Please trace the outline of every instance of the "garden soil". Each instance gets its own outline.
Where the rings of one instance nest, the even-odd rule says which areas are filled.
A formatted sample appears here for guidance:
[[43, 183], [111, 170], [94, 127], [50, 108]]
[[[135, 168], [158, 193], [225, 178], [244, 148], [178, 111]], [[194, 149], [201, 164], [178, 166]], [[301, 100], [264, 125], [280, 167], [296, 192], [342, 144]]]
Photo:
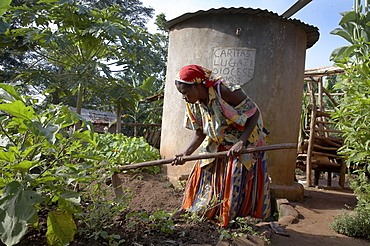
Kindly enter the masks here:
[[[119, 174], [123, 184], [123, 188], [130, 188], [129, 193], [133, 195], [128, 209], [114, 219], [114, 225], [112, 233], [118, 234], [127, 241], [119, 245], [166, 246], [194, 245], [211, 246], [216, 245], [220, 246], [227, 245], [263, 245], [263, 240], [251, 240], [257, 236], [248, 237], [253, 244], [248, 244], [242, 240], [232, 243], [228, 241], [219, 242], [220, 230], [214, 223], [205, 221], [200, 223], [187, 223], [180, 220], [174, 224], [173, 234], [163, 233], [159, 231], [153, 231], [149, 234], [150, 229], [145, 224], [141, 224], [136, 221], [135, 225], [129, 228], [130, 221], [126, 220], [126, 215], [132, 213], [142, 213], [151, 214], [161, 211], [173, 212], [180, 207], [183, 189], [174, 188], [163, 175], [152, 175], [144, 173], [138, 174]], [[340, 215], [347, 206], [354, 207], [357, 200], [350, 189], [330, 189], [310, 188], [305, 190], [304, 200], [289, 203], [299, 212], [298, 220], [286, 226], [285, 231], [290, 236], [285, 236], [274, 233], [266, 222], [263, 227], [255, 227], [265, 230], [264, 235], [271, 241], [270, 245], [284, 246], [329, 245], [337, 246], [355, 246], [370, 245], [369, 241], [361, 239], [351, 238], [337, 233], [330, 229], [329, 225], [333, 220], [335, 215]], [[40, 233], [29, 233], [25, 239], [18, 245], [44, 246], [45, 236]], [[89, 246], [107, 245], [94, 240], [87, 240], [82, 237], [77, 236], [71, 245], [77, 246], [89, 244]]]

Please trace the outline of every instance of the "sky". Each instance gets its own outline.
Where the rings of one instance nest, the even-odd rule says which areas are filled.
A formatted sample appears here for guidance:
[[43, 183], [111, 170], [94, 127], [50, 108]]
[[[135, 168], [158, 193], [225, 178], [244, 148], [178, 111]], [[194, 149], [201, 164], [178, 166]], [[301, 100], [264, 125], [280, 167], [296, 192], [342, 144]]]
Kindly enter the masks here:
[[[304, 23], [317, 27], [319, 29], [320, 37], [313, 47], [306, 50], [306, 69], [332, 66], [333, 62], [330, 59], [330, 55], [333, 50], [342, 46], [348, 45], [348, 42], [339, 36], [330, 34], [331, 31], [340, 27], [338, 24], [342, 17], [340, 13], [349, 11], [353, 9], [354, 0], [313, 0], [290, 18], [299, 20]], [[164, 12], [168, 21], [187, 13], [191, 13], [200, 10], [208, 10], [214, 8], [219, 8], [223, 7], [228, 8], [233, 7], [237, 8], [239, 7], [264, 9], [281, 15], [294, 4], [299, 0], [182, 0], [178, 1], [172, 0], [141, 0], [144, 7], [152, 7], [155, 11], [155, 16]], [[152, 32], [156, 32], [156, 27], [154, 24], [154, 17], [147, 27]]]

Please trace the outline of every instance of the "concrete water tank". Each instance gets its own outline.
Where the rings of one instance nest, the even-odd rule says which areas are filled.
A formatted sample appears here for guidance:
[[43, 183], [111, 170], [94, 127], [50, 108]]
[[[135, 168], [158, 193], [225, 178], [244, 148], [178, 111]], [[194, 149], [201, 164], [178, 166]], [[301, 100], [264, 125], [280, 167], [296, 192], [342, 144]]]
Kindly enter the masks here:
[[[289, 143], [297, 143], [299, 130], [305, 62], [306, 49], [311, 47], [319, 38], [318, 28], [303, 23], [298, 20], [284, 18], [274, 13], [265, 10], [246, 8], [221, 8], [184, 14], [166, 23], [169, 31], [169, 41], [168, 58], [160, 150], [162, 158], [171, 158], [174, 154], [182, 152], [190, 142], [193, 132], [183, 127], [184, 117], [184, 102], [175, 87], [174, 80], [179, 69], [183, 66], [191, 64], [197, 64], [210, 69], [227, 79], [242, 86], [248, 94], [260, 107], [266, 128], [270, 131], [268, 144]], [[273, 197], [284, 197], [294, 201], [303, 197], [303, 186], [294, 182], [296, 155], [296, 150], [280, 150], [268, 152], [268, 165], [271, 178]], [[172, 167], [168, 164], [165, 168], [167, 175], [172, 183], [176, 183], [190, 172], [193, 163], [187, 163], [183, 166]]]

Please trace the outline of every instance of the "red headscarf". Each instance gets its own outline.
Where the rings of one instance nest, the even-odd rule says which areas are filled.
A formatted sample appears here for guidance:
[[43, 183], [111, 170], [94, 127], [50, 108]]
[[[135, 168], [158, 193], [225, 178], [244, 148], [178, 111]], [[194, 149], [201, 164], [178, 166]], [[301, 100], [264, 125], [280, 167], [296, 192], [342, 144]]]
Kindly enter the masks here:
[[207, 87], [213, 87], [220, 78], [215, 78], [212, 72], [212, 71], [200, 66], [196, 65], [189, 65], [181, 68], [175, 80], [181, 83], [190, 84], [199, 83], [203, 83]]

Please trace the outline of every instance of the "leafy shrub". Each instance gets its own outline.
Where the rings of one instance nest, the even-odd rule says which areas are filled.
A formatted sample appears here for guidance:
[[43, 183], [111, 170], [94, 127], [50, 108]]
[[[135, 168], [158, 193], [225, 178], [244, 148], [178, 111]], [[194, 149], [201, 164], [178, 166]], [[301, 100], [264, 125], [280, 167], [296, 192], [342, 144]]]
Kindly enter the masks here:
[[108, 242], [108, 245], [119, 245], [125, 241], [119, 234], [112, 233], [114, 225], [114, 218], [116, 215], [129, 208], [127, 205], [131, 198], [126, 192], [124, 197], [111, 201], [106, 199], [107, 196], [112, 193], [111, 187], [107, 186], [100, 180], [96, 180], [95, 184], [89, 190], [84, 197], [84, 208], [82, 212], [76, 214], [79, 224], [78, 222], [79, 227], [77, 229], [78, 233], [88, 240], [92, 239], [97, 240], [102, 239]]
[[370, 239], [370, 210], [361, 205], [361, 207], [357, 206], [355, 210], [350, 213], [344, 212], [342, 215], [336, 216], [334, 222], [330, 226], [333, 230], [341, 234], [348, 235], [346, 236], [354, 237]]
[[[152, 147], [141, 138], [129, 138], [122, 135], [113, 135], [109, 134], [101, 135], [94, 134], [91, 125], [82, 121], [82, 130], [73, 131], [73, 125], [80, 121], [80, 117], [71, 111], [67, 107], [50, 105], [46, 110], [38, 111], [36, 101], [19, 95], [13, 86], [0, 84], [0, 108], [3, 112], [0, 117], [0, 240], [7, 245], [16, 245], [27, 232], [29, 226], [38, 227], [38, 215], [41, 210], [48, 213], [47, 221], [48, 229], [46, 234], [49, 245], [65, 245], [72, 241], [76, 232], [75, 218], [77, 216], [82, 224], [90, 225], [86, 227], [89, 232], [83, 232], [91, 236], [100, 236], [108, 241], [118, 240], [117, 235], [109, 235], [108, 230], [114, 214], [123, 210], [126, 205], [122, 202], [117, 207], [115, 201], [109, 201], [99, 197], [108, 197], [106, 191], [109, 187], [105, 185], [105, 178], [112, 175], [118, 165], [123, 165], [155, 159], [159, 157], [158, 150]], [[148, 169], [155, 173], [160, 171], [159, 167]], [[100, 223], [98, 227], [91, 227], [92, 223]], [[89, 210], [98, 212], [89, 216]], [[85, 206], [89, 200], [89, 205]]]
[[162, 210], [159, 210], [150, 215], [146, 211], [142, 212], [134, 212], [127, 215], [126, 218], [131, 221], [130, 222], [127, 228], [131, 228], [139, 226], [143, 226], [148, 227], [147, 233], [151, 234], [155, 233], [162, 232], [166, 234], [173, 234], [175, 229], [174, 220], [173, 222], [172, 215], [174, 214], [166, 212]]
[[368, 24], [370, 21], [370, 13], [363, 14], [360, 12], [363, 7], [359, 6], [355, 10], [344, 13], [340, 23], [341, 27], [332, 31], [332, 33], [340, 36], [346, 39], [351, 45], [338, 48], [332, 52], [332, 58], [336, 63], [336, 65], [345, 69], [345, 73], [342, 76], [343, 80], [336, 86], [346, 92], [338, 108], [333, 116], [339, 122], [337, 127], [344, 132], [345, 141], [340, 153], [348, 158], [347, 165], [369, 172], [370, 170], [370, 151], [369, 147], [370, 139], [370, 114], [369, 110], [370, 104], [370, 93], [369, 89], [370, 81], [370, 52], [370, 44], [369, 40], [370, 34], [370, 27]]
[[[1, 102], [0, 109], [4, 112], [0, 119], [0, 165], [1, 169], [0, 184], [1, 195], [0, 200], [0, 239], [7, 245], [13, 245], [19, 242], [26, 233], [29, 225], [37, 226], [38, 220], [37, 210], [44, 209], [48, 212], [48, 228], [47, 235], [48, 243], [53, 245], [57, 243], [69, 243], [73, 238], [76, 226], [73, 220], [72, 215], [80, 210], [80, 193], [76, 190], [76, 185], [90, 180], [95, 167], [81, 159], [85, 145], [94, 144], [92, 131], [87, 130], [71, 131], [71, 127], [81, 119], [66, 107], [58, 106], [51, 106], [42, 112], [36, 111], [36, 101], [29, 98], [20, 96], [12, 86], [0, 84], [1, 89], [0, 98]], [[88, 129], [92, 127], [84, 122], [83, 126]]]
[[[370, 14], [368, 11], [369, 3], [365, 0], [365, 8], [361, 5], [359, 0], [354, 0], [355, 6], [354, 10], [342, 14], [343, 16], [339, 24], [341, 27], [332, 31], [332, 33], [340, 36], [347, 40], [350, 44], [346, 46], [337, 48], [332, 54], [332, 58], [336, 63], [336, 65], [345, 69], [345, 73], [342, 76], [343, 80], [338, 83], [338, 88], [343, 89], [346, 93], [338, 108], [333, 116], [338, 121], [337, 128], [344, 132], [345, 141], [340, 153], [347, 158], [347, 167], [357, 175], [356, 179], [352, 180], [351, 185], [358, 199], [358, 203], [353, 214], [346, 214], [337, 217], [332, 225], [333, 229], [341, 233], [351, 236], [369, 238], [370, 224], [370, 187], [369, 183], [370, 163], [370, 92], [369, 88], [370, 82], [370, 44], [369, 40], [370, 34]], [[366, 13], [362, 13], [363, 8]]]
[[[96, 146], [90, 146], [91, 150], [87, 150], [96, 158], [99, 158], [102, 165], [107, 168], [114, 170], [119, 166], [132, 164], [142, 162], [158, 159], [160, 158], [159, 151], [155, 148], [149, 145], [144, 138], [128, 137], [122, 134], [116, 134], [107, 133], [103, 134], [95, 134]], [[143, 169], [151, 173], [155, 174], [160, 173], [161, 169], [158, 165], [153, 167], [148, 167]]]

